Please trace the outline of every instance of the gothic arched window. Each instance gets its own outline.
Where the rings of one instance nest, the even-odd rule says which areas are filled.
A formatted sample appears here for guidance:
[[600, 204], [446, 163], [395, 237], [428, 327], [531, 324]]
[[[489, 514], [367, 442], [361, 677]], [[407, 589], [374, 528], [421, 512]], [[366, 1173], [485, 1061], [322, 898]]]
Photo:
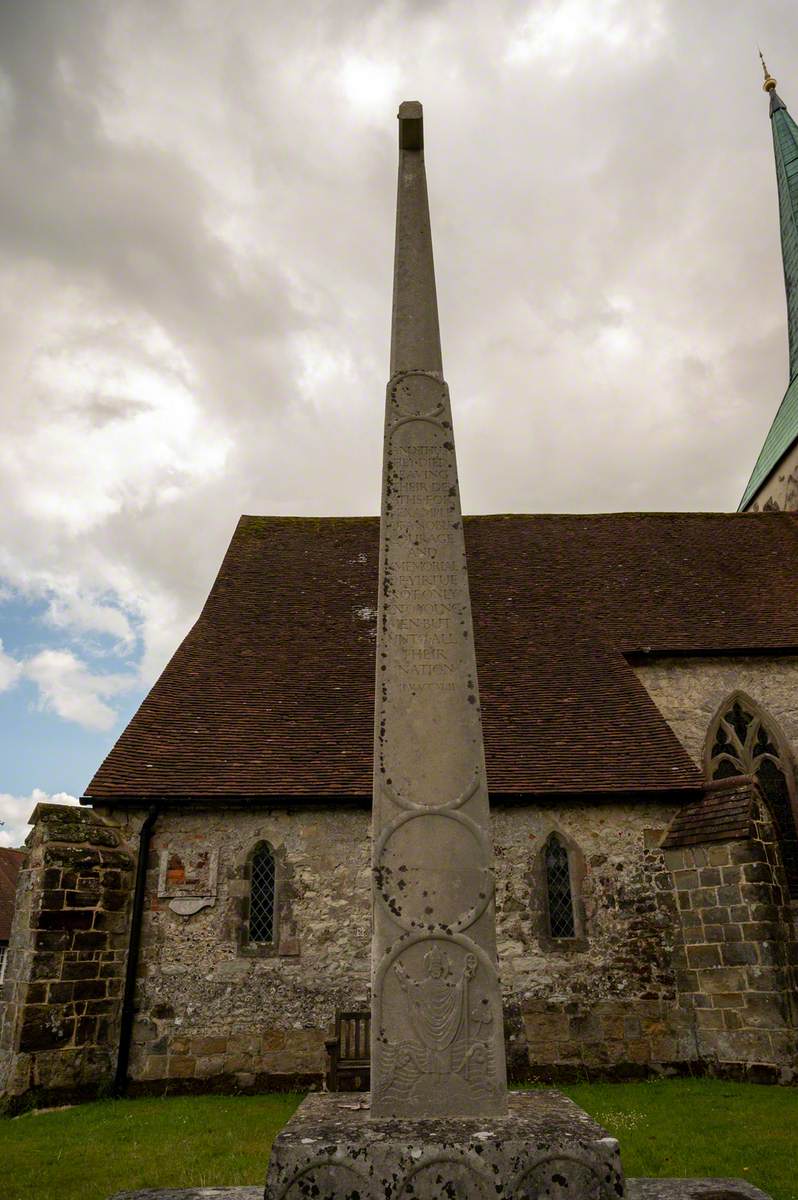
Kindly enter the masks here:
[[735, 692], [720, 708], [709, 729], [706, 746], [706, 773], [709, 780], [729, 778], [740, 775], [754, 776], [767, 803], [775, 826], [791, 898], [798, 898], [798, 838], [796, 834], [796, 786], [791, 754], [786, 740], [773, 719], [743, 692]]
[[567, 848], [556, 834], [552, 834], [545, 847], [544, 859], [549, 931], [551, 938], [576, 938], [576, 924], [573, 899], [569, 853]]
[[251, 858], [248, 933], [248, 943], [265, 944], [275, 942], [276, 911], [276, 866], [274, 852], [267, 843], [261, 843], [255, 850]]

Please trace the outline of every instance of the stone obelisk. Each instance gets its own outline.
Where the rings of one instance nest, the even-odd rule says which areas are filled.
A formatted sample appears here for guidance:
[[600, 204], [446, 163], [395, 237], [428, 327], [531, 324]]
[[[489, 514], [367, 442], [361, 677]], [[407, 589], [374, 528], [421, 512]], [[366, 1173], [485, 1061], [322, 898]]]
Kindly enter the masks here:
[[310, 1094], [272, 1144], [265, 1200], [442, 1200], [529, 1200], [567, 1195], [576, 1200], [622, 1200], [624, 1188], [617, 1141], [556, 1091], [507, 1094], [501, 998], [496, 965], [494, 900], [488, 801], [468, 583], [448, 389], [443, 378], [423, 150], [422, 105], [407, 101], [399, 109], [399, 174], [391, 361], [386, 407], [376, 672], [373, 832], [374, 889], [373, 896], [371, 1108], [356, 1094]]
[[491, 836], [475, 653], [449, 393], [443, 375], [424, 158], [422, 107], [407, 101], [399, 109], [399, 165], [390, 380], [386, 392], [376, 672], [373, 830], [374, 908], [372, 959], [372, 1117], [501, 1116], [507, 1105], [501, 994], [497, 975]]

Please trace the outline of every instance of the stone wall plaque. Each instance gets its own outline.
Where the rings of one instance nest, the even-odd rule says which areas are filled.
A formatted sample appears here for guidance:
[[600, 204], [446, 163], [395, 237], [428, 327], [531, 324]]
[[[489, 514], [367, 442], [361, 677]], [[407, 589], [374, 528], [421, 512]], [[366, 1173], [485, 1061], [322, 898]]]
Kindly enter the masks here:
[[204, 908], [215, 904], [217, 896], [219, 850], [205, 847], [192, 847], [188, 849], [169, 848], [161, 851], [159, 863], [158, 897], [169, 900], [169, 907], [179, 915], [190, 916]]

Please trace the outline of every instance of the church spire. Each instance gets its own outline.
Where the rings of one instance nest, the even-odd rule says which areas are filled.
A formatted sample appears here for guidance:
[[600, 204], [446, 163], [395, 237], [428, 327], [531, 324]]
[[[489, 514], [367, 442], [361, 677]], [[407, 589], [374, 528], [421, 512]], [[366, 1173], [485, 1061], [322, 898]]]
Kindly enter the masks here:
[[787, 304], [789, 352], [789, 385], [757, 460], [739, 507], [741, 511], [749, 507], [783, 458], [798, 441], [798, 128], [776, 90], [777, 80], [770, 74], [761, 51], [760, 56], [764, 73], [763, 89], [769, 96], [779, 204], [781, 241]]

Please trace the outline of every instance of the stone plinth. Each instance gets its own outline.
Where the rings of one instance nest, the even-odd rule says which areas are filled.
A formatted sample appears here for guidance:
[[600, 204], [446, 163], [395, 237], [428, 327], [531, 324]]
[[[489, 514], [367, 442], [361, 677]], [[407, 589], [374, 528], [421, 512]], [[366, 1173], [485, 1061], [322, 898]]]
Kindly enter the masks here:
[[507, 1116], [474, 1118], [369, 1119], [368, 1097], [357, 1093], [309, 1095], [273, 1143], [265, 1200], [386, 1200], [431, 1200], [446, 1197], [455, 1200], [528, 1200], [541, 1196], [567, 1196], [575, 1200], [617, 1200], [624, 1195], [624, 1180], [617, 1141], [572, 1102], [554, 1090], [510, 1093]]

